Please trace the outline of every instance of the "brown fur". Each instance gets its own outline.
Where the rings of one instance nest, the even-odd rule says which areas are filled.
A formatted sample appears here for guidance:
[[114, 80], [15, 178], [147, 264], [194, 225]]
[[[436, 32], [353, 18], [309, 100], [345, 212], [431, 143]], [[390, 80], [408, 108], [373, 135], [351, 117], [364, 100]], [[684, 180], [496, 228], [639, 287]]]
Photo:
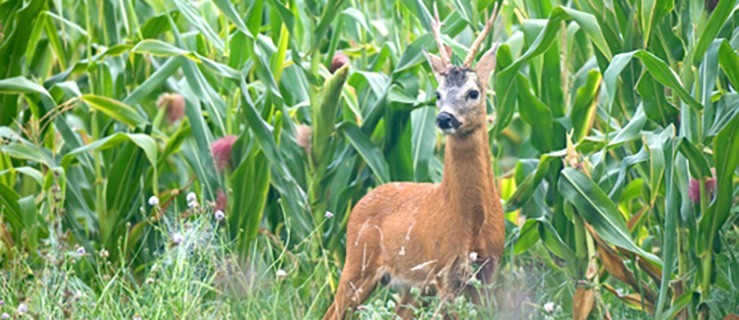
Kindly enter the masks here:
[[[403, 289], [401, 305], [397, 311], [402, 318], [412, 318], [412, 310], [406, 307], [415, 303], [408, 292], [409, 287], [432, 289], [443, 299], [449, 299], [463, 292], [471, 276], [470, 253], [475, 252], [482, 267], [478, 277], [488, 285], [492, 280], [503, 252], [505, 236], [503, 211], [494, 183], [488, 137], [485, 127], [485, 86], [491, 70], [488, 60], [476, 71], [469, 70], [464, 72], [477, 72], [473, 79], [480, 77], [483, 81], [475, 80], [483, 96], [471, 108], [480, 108], [464, 119], [464, 125], [457, 134], [447, 134], [443, 181], [439, 184], [417, 183], [391, 183], [380, 186], [365, 196], [354, 208], [348, 222], [346, 261], [340, 279], [334, 302], [329, 308], [323, 319], [343, 319], [349, 310], [353, 310], [369, 296], [383, 276], [388, 276]], [[434, 67], [438, 78], [441, 72]], [[461, 115], [470, 110], [460, 110]], [[434, 65], [433, 56], [430, 61]]]

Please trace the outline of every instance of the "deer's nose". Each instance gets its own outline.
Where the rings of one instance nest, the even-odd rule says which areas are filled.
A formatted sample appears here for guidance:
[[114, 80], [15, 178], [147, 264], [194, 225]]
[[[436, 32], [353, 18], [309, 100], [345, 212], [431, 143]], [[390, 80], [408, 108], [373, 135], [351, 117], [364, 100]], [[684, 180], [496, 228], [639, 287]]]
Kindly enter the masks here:
[[460, 127], [461, 123], [455, 116], [447, 112], [442, 112], [437, 115], [436, 122], [437, 126], [442, 130], [451, 130], [449, 129], [455, 130]]

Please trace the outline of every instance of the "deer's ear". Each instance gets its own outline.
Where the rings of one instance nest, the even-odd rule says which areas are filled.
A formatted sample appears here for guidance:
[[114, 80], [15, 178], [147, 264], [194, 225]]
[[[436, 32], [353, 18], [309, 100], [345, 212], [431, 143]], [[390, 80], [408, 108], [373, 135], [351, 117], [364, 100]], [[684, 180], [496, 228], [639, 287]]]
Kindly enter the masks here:
[[483, 54], [475, 68], [475, 72], [477, 76], [483, 83], [488, 84], [490, 76], [496, 65], [496, 58], [497, 46], [493, 45], [495, 46]]
[[437, 80], [440, 80], [440, 75], [445, 69], [443, 62], [438, 56], [429, 53], [425, 50], [423, 50], [423, 53], [428, 61]]

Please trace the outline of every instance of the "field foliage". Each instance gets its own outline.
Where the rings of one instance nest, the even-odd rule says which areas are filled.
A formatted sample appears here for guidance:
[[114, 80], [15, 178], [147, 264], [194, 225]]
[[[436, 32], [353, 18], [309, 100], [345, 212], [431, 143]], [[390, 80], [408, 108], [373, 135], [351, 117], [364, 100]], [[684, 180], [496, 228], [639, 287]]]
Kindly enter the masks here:
[[[435, 82], [421, 51], [437, 51], [430, 29], [432, 0], [285, 0], [0, 0], [0, 300], [0, 313], [38, 318], [318, 318], [331, 302], [343, 260], [346, 223], [353, 205], [372, 188], [390, 181], [440, 182], [444, 143], [435, 127]], [[493, 166], [506, 210], [507, 243], [496, 306], [472, 306], [461, 298], [447, 306], [433, 299], [416, 315], [432, 318], [438, 308], [449, 308], [461, 315], [544, 318], [717, 318], [739, 313], [739, 178], [739, 12], [736, 0], [438, 0], [443, 36], [458, 63], [498, 1], [501, 12], [484, 46], [498, 42], [497, 65], [487, 96]], [[382, 288], [356, 315], [364, 319], [389, 317], [398, 298], [394, 291]]]

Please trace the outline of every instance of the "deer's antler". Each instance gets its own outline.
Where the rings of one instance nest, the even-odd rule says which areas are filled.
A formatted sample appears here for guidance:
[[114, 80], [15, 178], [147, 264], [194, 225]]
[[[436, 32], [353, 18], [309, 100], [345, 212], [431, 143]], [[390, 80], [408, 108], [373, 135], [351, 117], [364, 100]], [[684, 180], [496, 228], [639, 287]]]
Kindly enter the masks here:
[[445, 68], [449, 67], [451, 65], [451, 61], [447, 51], [443, 42], [441, 38], [441, 26], [442, 24], [440, 20], [437, 7], [435, 1], [433, 6], [434, 12], [434, 19], [431, 24], [432, 29], [434, 37], [437, 43], [439, 50], [439, 54], [442, 62]]
[[[477, 51], [486, 37], [490, 31], [494, 22], [497, 17], [498, 11], [498, 3], [496, 2], [494, 6], [492, 15], [485, 25], [482, 31], [475, 40], [470, 48], [466, 57], [464, 61], [463, 66], [470, 67], [475, 57]], [[438, 22], [438, 15], [437, 20]]]

